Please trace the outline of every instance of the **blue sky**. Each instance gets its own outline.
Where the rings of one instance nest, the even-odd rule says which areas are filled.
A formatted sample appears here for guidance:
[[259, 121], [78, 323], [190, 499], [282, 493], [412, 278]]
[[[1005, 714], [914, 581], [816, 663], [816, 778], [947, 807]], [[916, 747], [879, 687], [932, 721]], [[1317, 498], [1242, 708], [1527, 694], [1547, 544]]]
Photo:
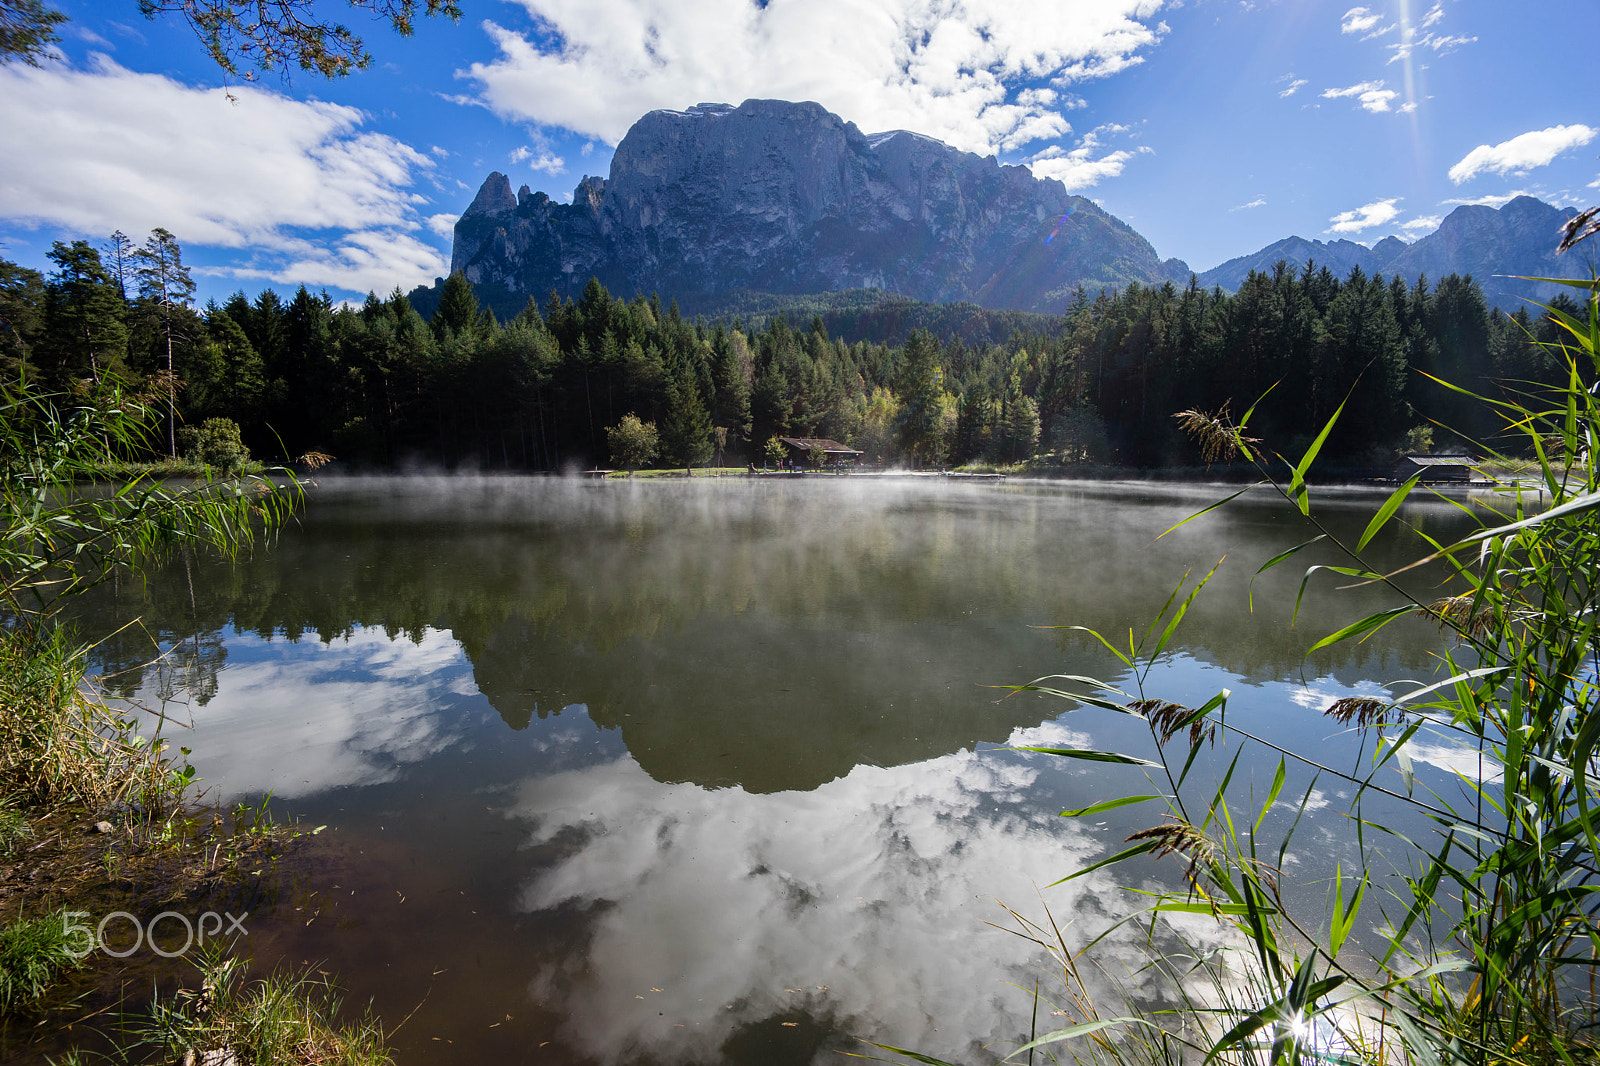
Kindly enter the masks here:
[[117, 228], [139, 241], [156, 225], [174, 231], [198, 277], [201, 299], [303, 284], [346, 298], [429, 282], [448, 268], [451, 224], [492, 169], [566, 200], [583, 174], [606, 174], [614, 145], [644, 111], [763, 97], [816, 100], [869, 132], [906, 127], [1060, 180], [1135, 226], [1161, 254], [1202, 270], [1288, 235], [1372, 242], [1390, 233], [1414, 240], [1461, 202], [1499, 204], [1520, 191], [1566, 206], [1600, 202], [1600, 86], [1582, 46], [1600, 31], [1600, 5], [1591, 0], [1510, 3], [1505, 0], [1184, 0], [765, 0], [465, 0], [460, 24], [421, 19], [409, 40], [331, 0], [321, 8], [364, 34], [375, 64], [334, 83], [303, 73], [226, 80], [180, 21], [141, 19], [134, 0], [57, 0], [69, 17], [57, 62], [0, 67], [0, 256], [45, 270], [52, 240], [103, 239]]

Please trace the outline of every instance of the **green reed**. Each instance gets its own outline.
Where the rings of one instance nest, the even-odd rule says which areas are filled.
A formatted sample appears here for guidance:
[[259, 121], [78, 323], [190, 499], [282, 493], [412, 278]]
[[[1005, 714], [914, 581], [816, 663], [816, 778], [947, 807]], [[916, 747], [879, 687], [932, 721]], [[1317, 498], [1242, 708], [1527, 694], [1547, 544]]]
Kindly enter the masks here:
[[[1030, 747], [1057, 757], [1142, 766], [1157, 793], [1119, 797], [1066, 815], [1087, 817], [1129, 804], [1166, 799], [1164, 819], [1130, 835], [1119, 852], [1061, 881], [1144, 856], [1183, 863], [1183, 887], [1156, 893], [1127, 922], [1147, 930], [1145, 970], [1113, 979], [1145, 989], [1104, 1014], [1082, 978], [1097, 941], [1071, 950], [1052, 917], [1041, 923], [1015, 914], [1018, 930], [1054, 955], [1064, 991], [1049, 1007], [1073, 1023], [1030, 1040], [1007, 1059], [1032, 1062], [1037, 1054], [1116, 1064], [1412, 1063], [1421, 1066], [1577, 1063], [1598, 1058], [1595, 971], [1600, 964], [1600, 837], [1593, 780], [1600, 763], [1600, 438], [1600, 282], [1563, 281], [1587, 294], [1586, 319], [1549, 309], [1566, 336], [1552, 351], [1567, 367], [1567, 387], [1544, 391], [1510, 382], [1504, 398], [1467, 395], [1498, 413], [1503, 431], [1482, 469], [1518, 472], [1486, 514], [1458, 503], [1478, 524], [1474, 533], [1447, 544], [1416, 530], [1415, 562], [1387, 573], [1368, 563], [1364, 553], [1419, 485], [1415, 478], [1394, 490], [1354, 542], [1321, 522], [1307, 477], [1342, 408], [1296, 462], [1272, 455], [1246, 434], [1251, 416], [1189, 411], [1176, 416], [1209, 460], [1243, 458], [1293, 508], [1317, 527], [1316, 537], [1264, 563], [1256, 573], [1291, 563], [1313, 543], [1336, 548], [1347, 562], [1306, 568], [1299, 594], [1319, 572], [1388, 588], [1394, 605], [1329, 633], [1309, 649], [1376, 639], [1397, 618], [1421, 615], [1451, 636], [1437, 679], [1387, 699], [1343, 698], [1324, 713], [1369, 740], [1361, 764], [1346, 771], [1240, 728], [1228, 720], [1226, 689], [1196, 708], [1168, 701], [1144, 687], [1190, 607], [1215, 572], [1179, 586], [1141, 638], [1113, 639], [1085, 629], [1127, 668], [1122, 688], [1091, 678], [1058, 676], [1015, 687], [1142, 718], [1151, 736], [1142, 754]], [[1295, 762], [1350, 786], [1350, 819], [1362, 841], [1360, 869], [1336, 869], [1323, 913], [1305, 914], [1286, 903], [1282, 869], [1294, 826], [1274, 849], [1256, 839]], [[1488, 772], [1459, 776], [1459, 791], [1425, 789], [1414, 776], [1410, 750], [1424, 728], [1455, 734]], [[1243, 749], [1275, 752], [1278, 770], [1264, 797], [1241, 812], [1226, 797]], [[1379, 795], [1426, 818], [1432, 833], [1409, 840], [1362, 809]], [[1220, 952], [1186, 945], [1170, 916], [1213, 920], [1231, 945]], [[1237, 746], [1219, 784], [1203, 786], [1192, 773], [1201, 752], [1221, 739]], [[1401, 586], [1402, 575], [1423, 566], [1446, 575], [1442, 596], [1420, 599]], [[1372, 838], [1396, 838], [1413, 859], [1409, 872], [1382, 868]], [[1351, 936], [1358, 922], [1379, 927], [1376, 941]], [[924, 1063], [939, 1061], [900, 1049], [884, 1048]], [[1309, 787], [1296, 806], [1295, 826], [1311, 795]]]

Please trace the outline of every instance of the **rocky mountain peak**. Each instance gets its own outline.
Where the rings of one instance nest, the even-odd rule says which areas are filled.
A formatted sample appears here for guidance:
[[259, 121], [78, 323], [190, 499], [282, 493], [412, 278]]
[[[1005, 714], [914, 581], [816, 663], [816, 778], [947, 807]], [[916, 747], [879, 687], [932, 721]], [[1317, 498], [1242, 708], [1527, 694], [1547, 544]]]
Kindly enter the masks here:
[[497, 171], [491, 173], [484, 181], [475, 197], [464, 213], [464, 217], [474, 215], [492, 215], [516, 209], [518, 202], [518, 197], [512, 193], [510, 181], [506, 175]]
[[718, 293], [744, 289], [790, 295], [870, 286], [929, 300], [968, 300], [994, 307], [1060, 311], [1078, 283], [1093, 289], [1139, 282], [1187, 281], [1189, 268], [1174, 259], [1163, 264], [1140, 235], [1090, 202], [1067, 193], [1062, 184], [907, 130], [865, 135], [853, 124], [813, 102], [748, 100], [741, 104], [702, 103], [682, 111], [658, 110], [641, 117], [617, 145], [608, 178], [585, 177], [566, 206], [538, 194], [514, 196], [504, 175], [492, 174], [457, 225], [452, 265], [475, 283], [511, 293], [578, 292], [592, 275], [620, 294], [656, 291], [692, 306]]
[[1406, 242], [1394, 235], [1388, 235], [1374, 245], [1371, 250], [1374, 257], [1379, 261], [1385, 262], [1403, 253], [1409, 246]]

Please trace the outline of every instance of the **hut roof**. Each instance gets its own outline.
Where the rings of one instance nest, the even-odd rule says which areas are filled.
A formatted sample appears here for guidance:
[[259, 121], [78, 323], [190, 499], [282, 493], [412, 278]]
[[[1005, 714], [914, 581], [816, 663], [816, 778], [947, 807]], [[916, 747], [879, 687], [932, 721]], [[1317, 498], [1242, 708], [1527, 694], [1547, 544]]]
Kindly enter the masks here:
[[1403, 457], [1403, 461], [1409, 462], [1419, 466], [1427, 467], [1442, 466], [1470, 466], [1477, 462], [1472, 457], [1463, 455], [1408, 455]]
[[802, 438], [785, 436], [777, 438], [782, 442], [792, 447], [808, 452], [815, 449], [819, 449], [828, 455], [859, 455], [864, 453], [833, 440], [821, 438]]

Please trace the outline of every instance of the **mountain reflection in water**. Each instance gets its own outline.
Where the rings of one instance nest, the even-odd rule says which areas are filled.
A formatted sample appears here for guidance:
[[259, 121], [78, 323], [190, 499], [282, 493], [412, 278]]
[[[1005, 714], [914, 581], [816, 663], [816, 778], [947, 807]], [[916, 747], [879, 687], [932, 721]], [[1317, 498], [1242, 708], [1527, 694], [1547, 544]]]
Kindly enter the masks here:
[[[1133, 719], [991, 688], [1060, 672], [1126, 680], [1115, 659], [1071, 624], [1141, 633], [1176, 585], [1229, 555], [1150, 681], [1150, 693], [1193, 704], [1231, 686], [1230, 719], [1336, 759], [1356, 751], [1319, 713], [1338, 695], [1383, 691], [1375, 682], [1432, 675], [1438, 631], [1408, 618], [1385, 629], [1385, 645], [1345, 645], [1302, 659], [1321, 634], [1390, 603], [1383, 589], [1311, 590], [1300, 627], [1287, 625], [1301, 571], [1327, 554], [1265, 573], [1245, 597], [1257, 566], [1310, 534], [1281, 504], [1249, 499], [1157, 538], [1226, 490], [1154, 486], [698, 483], [583, 484], [527, 479], [329, 480], [272, 550], [236, 564], [181, 558], [145, 582], [123, 580], [86, 598], [82, 625], [97, 634], [140, 618], [98, 650], [119, 691], [149, 699], [188, 692], [186, 744], [204, 781], [222, 800], [272, 791], [288, 813], [331, 826], [350, 851], [329, 922], [289, 921], [257, 950], [326, 960], [357, 1000], [410, 1023], [396, 1038], [403, 1062], [518, 1056], [577, 1062], [810, 1062], [868, 1037], [952, 1058], [999, 1057], [1030, 1025], [1032, 980], [1049, 970], [1025, 941], [984, 925], [1007, 920], [996, 899], [1040, 920], [1047, 905], [1076, 947], [1138, 905], [1124, 886], [1177, 872], [1156, 862], [1041, 887], [1101, 856], [1160, 815], [1156, 803], [1073, 821], [1058, 811], [1149, 788], [1138, 772], [993, 749], [1027, 742], [1121, 748], [1149, 743]], [[1337, 786], [1319, 781], [1288, 864], [1308, 874], [1351, 854]], [[1358, 537], [1378, 499], [1358, 493], [1327, 507], [1335, 528]], [[1447, 505], [1416, 503], [1401, 517], [1445, 538], [1464, 521]], [[1119, 930], [1096, 949], [1111, 972], [1136, 960], [1134, 933]], [[1374, 545], [1377, 565], [1405, 562], [1404, 547], [1387, 535]], [[1235, 788], [1269, 779], [1274, 767], [1242, 764]], [[1288, 807], [1268, 817], [1263, 833], [1294, 818]], [[1311, 784], [1293, 768], [1286, 796]], [[1196, 772], [1232, 757], [1221, 747]]]

